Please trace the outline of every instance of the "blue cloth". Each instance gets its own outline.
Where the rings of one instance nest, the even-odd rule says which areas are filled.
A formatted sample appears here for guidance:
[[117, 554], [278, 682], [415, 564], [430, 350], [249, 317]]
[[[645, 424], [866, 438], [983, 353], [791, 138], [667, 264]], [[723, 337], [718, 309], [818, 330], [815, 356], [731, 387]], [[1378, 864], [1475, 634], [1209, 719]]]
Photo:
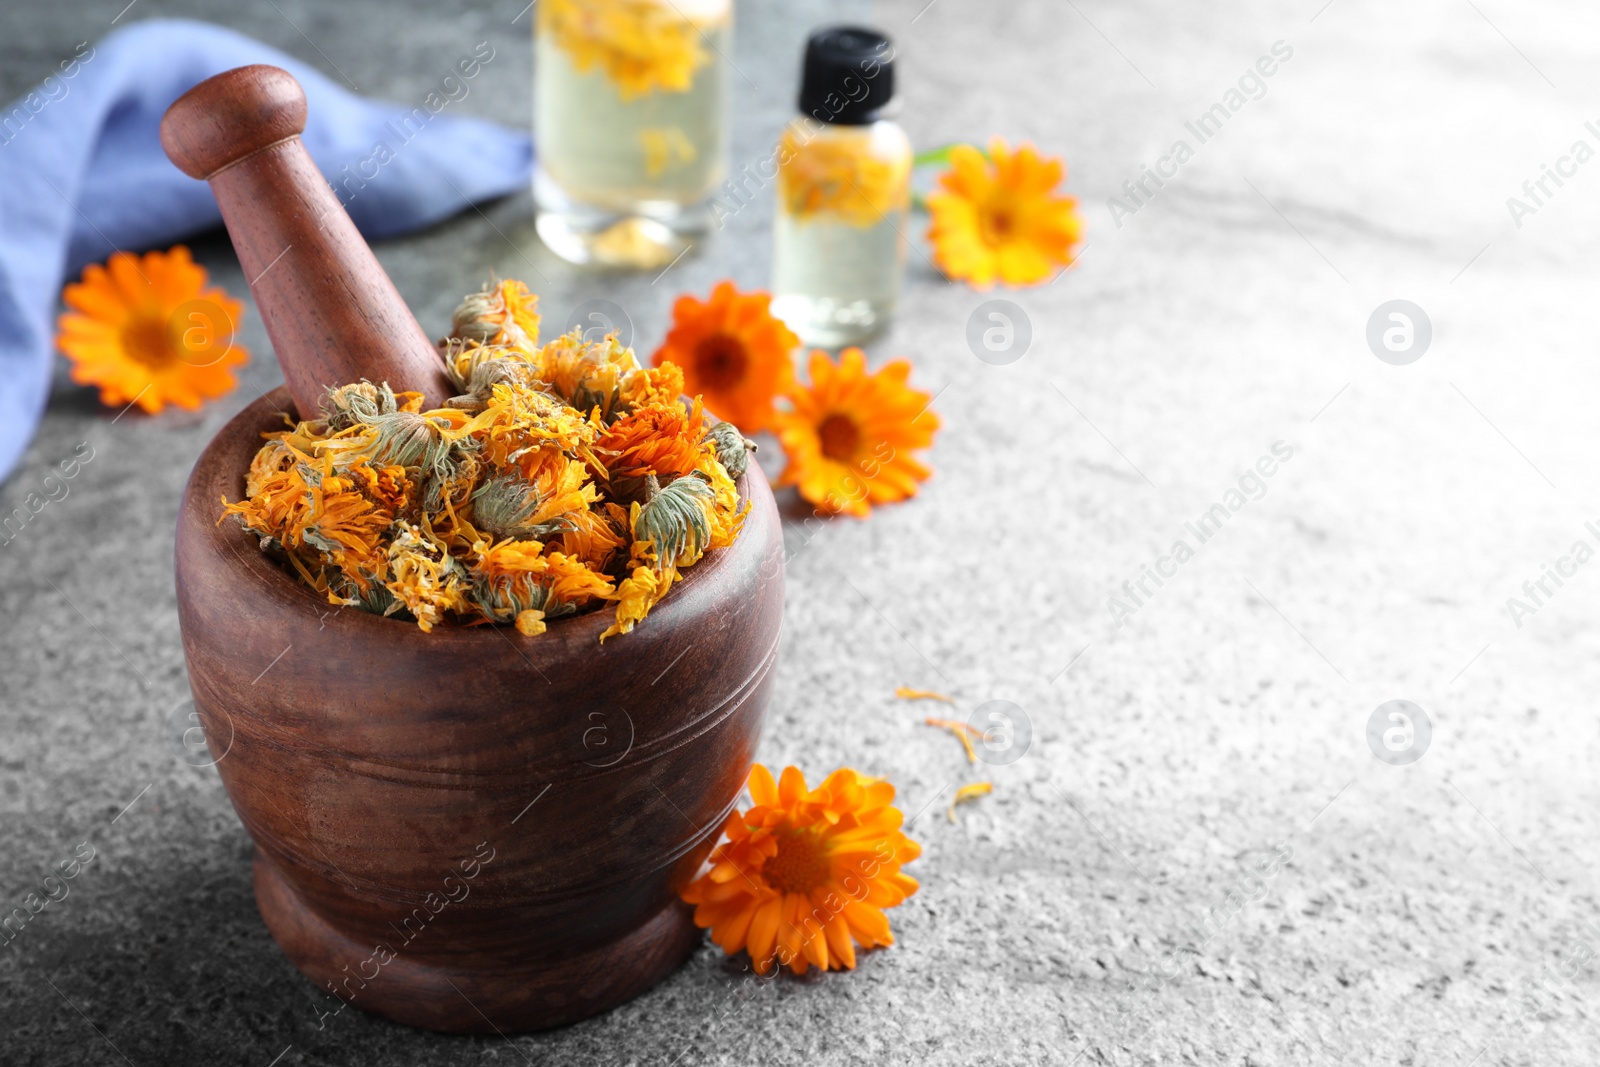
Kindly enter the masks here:
[[[167, 160], [157, 135], [166, 107], [191, 86], [224, 70], [255, 63], [274, 64], [293, 73], [308, 97], [308, 123], [302, 140], [326, 176], [371, 159], [378, 141], [396, 146], [395, 124], [427, 100], [404, 106], [362, 99], [308, 66], [266, 45], [221, 27], [185, 20], [152, 20], [128, 25], [94, 44], [80, 45], [35, 91], [0, 111], [0, 481], [10, 473], [36, 429], [49, 393], [56, 307], [61, 286], [87, 263], [103, 261], [119, 248], [131, 251], [165, 245], [220, 224], [220, 214], [207, 183], [186, 177]], [[442, 108], [346, 205], [351, 218], [368, 237], [386, 237], [437, 222], [474, 202], [525, 188], [532, 170], [532, 143], [528, 134], [448, 112]], [[471, 84], [459, 76], [450, 85]]]

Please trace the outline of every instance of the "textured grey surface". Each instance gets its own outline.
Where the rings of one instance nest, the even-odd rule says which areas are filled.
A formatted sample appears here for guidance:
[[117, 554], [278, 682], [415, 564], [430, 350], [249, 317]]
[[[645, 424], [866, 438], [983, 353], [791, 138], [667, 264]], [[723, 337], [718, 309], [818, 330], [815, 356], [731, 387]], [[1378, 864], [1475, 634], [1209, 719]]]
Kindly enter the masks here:
[[[186, 694], [170, 573], [174, 509], [190, 462], [222, 421], [279, 379], [254, 316], [243, 338], [257, 354], [237, 394], [199, 414], [115, 419], [62, 377], [29, 458], [0, 494], [7, 508], [85, 440], [96, 457], [0, 558], [0, 902], [9, 911], [82, 841], [99, 852], [71, 889], [0, 952], [0, 1062], [20, 1064], [679, 1063], [1588, 1064], [1600, 1043], [1596, 1014], [1596, 567], [1582, 569], [1518, 627], [1505, 602], [1586, 533], [1597, 439], [1593, 230], [1600, 221], [1600, 163], [1584, 166], [1517, 228], [1504, 201], [1592, 132], [1598, 18], [1554, 5], [1321, 1], [1185, 5], [907, 0], [871, 12], [901, 40], [906, 124], [920, 146], [1000, 132], [1067, 154], [1090, 228], [1082, 266], [1049, 288], [1006, 294], [1032, 319], [1033, 348], [1010, 367], [975, 360], [963, 332], [980, 295], [940, 281], [917, 255], [899, 324], [873, 356], [909, 355], [945, 422], [924, 496], [870, 519], [791, 528], [786, 636], [763, 757], [821, 773], [846, 762], [895, 781], [926, 854], [910, 868], [924, 889], [891, 916], [901, 943], [847, 975], [753, 984], [709, 947], [658, 989], [600, 1019], [512, 1041], [419, 1034], [348, 1011], [317, 1028], [318, 994], [281, 958], [254, 912], [246, 840], [213, 771], [184, 764], [164, 723]], [[125, 17], [208, 13], [389, 98], [414, 99], [479, 39], [505, 43], [462, 110], [526, 123], [530, 60], [520, 2], [220, 5], [144, 0]], [[621, 303], [648, 350], [678, 292], [766, 282], [768, 205], [758, 202], [709, 248], [658, 279], [575, 275], [539, 249], [524, 194], [378, 251], [429, 330], [490, 270], [527, 279], [553, 319], [590, 297]], [[739, 28], [735, 160], [756, 159], [787, 110], [802, 29], [856, 8], [747, 2]], [[941, 809], [969, 771], [951, 737], [918, 725], [926, 709], [891, 698], [899, 683], [952, 692], [964, 713], [990, 699], [1014, 700], [1032, 720], [1032, 749], [952, 826]], [[0, 96], [15, 96], [120, 8], [58, 3], [0, 11]], [[1119, 630], [1106, 605], [1280, 439], [1294, 457]], [[1434, 345], [1410, 367], [1379, 363], [1363, 340], [1372, 309], [1401, 296], [1427, 309]], [[1433, 722], [1432, 746], [1410, 767], [1379, 763], [1364, 737], [1369, 714], [1391, 697], [1417, 701]], [[1184, 129], [1280, 39], [1294, 56], [1203, 146]], [[1117, 228], [1104, 202], [1182, 136], [1197, 149], [1177, 178]], [[213, 242], [201, 257], [229, 290], [246, 290], [227, 247]]]

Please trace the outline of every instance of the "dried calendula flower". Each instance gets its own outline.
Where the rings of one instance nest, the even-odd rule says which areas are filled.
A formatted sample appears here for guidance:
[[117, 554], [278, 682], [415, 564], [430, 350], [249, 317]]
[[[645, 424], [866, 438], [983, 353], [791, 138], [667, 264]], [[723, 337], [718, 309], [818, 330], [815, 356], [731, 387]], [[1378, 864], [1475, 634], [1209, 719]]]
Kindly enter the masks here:
[[367, 381], [328, 389], [321, 403], [322, 414], [330, 429], [336, 431], [345, 429], [361, 421], [363, 417], [374, 417], [382, 411], [393, 412], [398, 410], [394, 393], [385, 387], [381, 390]]
[[527, 386], [536, 383], [535, 368], [525, 351], [508, 345], [484, 345], [474, 341], [447, 341], [443, 351], [448, 377], [462, 393], [448, 401], [448, 406], [472, 412], [481, 411], [491, 400], [494, 387], [501, 384]]
[[536, 378], [549, 385], [551, 391], [584, 415], [595, 413], [608, 424], [623, 414], [628, 406], [623, 395], [629, 380], [641, 370], [633, 350], [621, 344], [613, 333], [597, 341], [586, 341], [580, 328], [576, 328], [541, 348], [533, 360]]
[[254, 497], [263, 491], [269, 480], [284, 473], [293, 466], [297, 458], [293, 450], [279, 439], [274, 439], [261, 448], [253, 459], [246, 477], [246, 496]]
[[734, 541], [751, 506], [748, 500], [741, 510], [738, 503], [738, 490], [733, 476], [723, 465], [715, 449], [708, 440], [694, 472], [695, 476], [704, 480], [711, 489], [714, 503], [709, 510], [711, 533], [709, 544], [711, 548], [725, 547]]
[[589, 602], [612, 592], [612, 582], [589, 570], [581, 561], [557, 552], [546, 552], [543, 543], [536, 541], [507, 541], [491, 547], [481, 546], [471, 568], [476, 584], [473, 606], [492, 622], [516, 622], [523, 626], [531, 626], [532, 620], [522, 620], [526, 612], [538, 610], [540, 621], [574, 613]]
[[521, 470], [493, 474], [483, 479], [471, 495], [472, 521], [477, 528], [500, 538], [547, 538], [576, 524], [573, 515], [587, 512], [588, 505], [597, 499], [597, 492], [582, 465], [562, 458], [562, 462], [543, 465], [533, 479], [526, 477]]
[[537, 9], [539, 34], [555, 43], [579, 72], [601, 71], [625, 103], [656, 93], [685, 93], [693, 86], [697, 71], [712, 61], [706, 37], [727, 15], [708, 14], [689, 4], [690, 15], [675, 5], [642, 0], [549, 0]]
[[444, 474], [449, 470], [452, 439], [446, 434], [447, 424], [438, 417], [407, 411], [393, 411], [358, 417], [358, 421], [373, 431], [362, 438], [347, 438], [352, 453], [366, 455], [375, 461], [387, 465], [425, 468], [436, 476]]
[[616, 455], [608, 465], [614, 474], [640, 476], [649, 473], [661, 478], [669, 478], [687, 474], [693, 471], [699, 458], [704, 429], [703, 413], [698, 400], [688, 412], [681, 403], [653, 401], [643, 405], [611, 426], [599, 440], [599, 447]]
[[679, 478], [661, 490], [635, 513], [633, 526], [637, 540], [652, 543], [660, 565], [682, 566], [691, 564], [698, 559], [711, 540], [710, 512], [714, 499], [713, 489], [704, 481], [693, 476]]
[[442, 351], [450, 379], [462, 393], [442, 407], [423, 411], [420, 393], [395, 393], [386, 383], [358, 382], [327, 390], [317, 417], [269, 435], [246, 472], [244, 499], [222, 504], [270, 552], [332, 603], [415, 622], [423, 630], [452, 623], [509, 624], [528, 637], [543, 633], [549, 621], [612, 603], [616, 620], [604, 636], [631, 631], [705, 553], [732, 543], [748, 510], [722, 457], [739, 466], [748, 452], [737, 432], [708, 433], [700, 401], [681, 400], [682, 371], [670, 364], [645, 369], [614, 336], [592, 343], [574, 331], [537, 348], [536, 297], [509, 280], [472, 295], [459, 309]]
[[540, 321], [537, 309], [538, 299], [519, 281], [507, 280], [465, 297], [452, 315], [451, 337], [487, 345], [511, 344], [530, 349], [537, 345]]
[[419, 627], [426, 632], [439, 623], [447, 612], [463, 612], [467, 606], [468, 577], [464, 568], [448, 551], [446, 546], [424, 529], [403, 521], [388, 547], [387, 560], [390, 577], [385, 587], [415, 618]]
[[825, 214], [833, 221], [864, 228], [874, 225], [905, 206], [909, 198], [911, 155], [885, 150], [882, 131], [874, 125], [830, 127], [828, 136], [816, 136], [806, 129], [788, 126], [780, 140], [778, 192], [783, 206], [789, 215], [802, 220]]
[[735, 479], [741, 477], [748, 468], [750, 457], [757, 449], [756, 444], [744, 437], [737, 426], [730, 422], [722, 421], [711, 427], [707, 432], [708, 439], [713, 443], [717, 458], [729, 475]]
[[620, 583], [613, 598], [617, 603], [616, 622], [601, 635], [602, 642], [609, 637], [630, 632], [666, 594], [672, 583], [678, 579], [676, 568], [672, 568], [662, 575], [653, 566], [646, 564], [634, 567], [630, 576]]

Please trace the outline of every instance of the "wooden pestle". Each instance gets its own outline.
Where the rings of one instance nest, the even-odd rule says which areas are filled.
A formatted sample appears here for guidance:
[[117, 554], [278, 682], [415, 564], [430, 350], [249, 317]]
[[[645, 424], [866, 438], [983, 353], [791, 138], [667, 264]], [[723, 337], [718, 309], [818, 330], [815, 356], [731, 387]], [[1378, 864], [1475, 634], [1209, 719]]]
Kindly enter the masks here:
[[366, 379], [425, 394], [424, 409], [439, 406], [454, 393], [436, 351], [300, 141], [308, 108], [302, 88], [288, 72], [266, 64], [234, 68], [198, 84], [173, 103], [161, 121], [160, 138], [168, 157], [187, 175], [209, 181], [301, 418], [316, 418], [326, 388]]

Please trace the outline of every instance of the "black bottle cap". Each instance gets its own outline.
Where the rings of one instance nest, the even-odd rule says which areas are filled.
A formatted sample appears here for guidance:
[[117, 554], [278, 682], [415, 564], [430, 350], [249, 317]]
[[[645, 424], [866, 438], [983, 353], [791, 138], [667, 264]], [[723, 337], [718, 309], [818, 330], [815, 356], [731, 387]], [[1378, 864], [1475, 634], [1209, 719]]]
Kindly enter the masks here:
[[818, 121], [844, 125], [864, 125], [878, 120], [893, 96], [894, 86], [893, 46], [888, 37], [876, 30], [857, 26], [834, 26], [814, 32], [809, 38], [805, 53], [799, 103], [799, 112]]

